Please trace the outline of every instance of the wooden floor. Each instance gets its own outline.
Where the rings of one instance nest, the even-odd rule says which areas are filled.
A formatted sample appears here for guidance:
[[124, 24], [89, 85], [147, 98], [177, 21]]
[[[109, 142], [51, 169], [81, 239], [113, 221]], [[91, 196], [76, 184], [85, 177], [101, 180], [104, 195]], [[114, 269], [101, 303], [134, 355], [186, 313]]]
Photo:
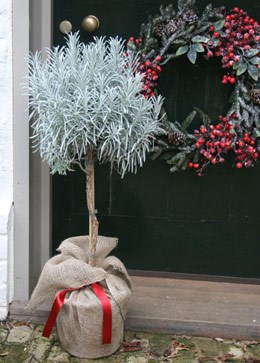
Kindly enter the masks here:
[[[203, 336], [244, 339], [260, 339], [260, 285], [202, 281], [176, 279], [137, 277], [132, 277], [134, 288], [134, 293], [128, 311], [126, 322], [126, 329], [142, 331]], [[19, 320], [25, 320], [30, 319], [31, 322], [45, 322], [49, 307], [44, 307], [38, 310], [34, 316], [29, 316], [24, 303], [14, 302], [10, 310], [10, 317]]]

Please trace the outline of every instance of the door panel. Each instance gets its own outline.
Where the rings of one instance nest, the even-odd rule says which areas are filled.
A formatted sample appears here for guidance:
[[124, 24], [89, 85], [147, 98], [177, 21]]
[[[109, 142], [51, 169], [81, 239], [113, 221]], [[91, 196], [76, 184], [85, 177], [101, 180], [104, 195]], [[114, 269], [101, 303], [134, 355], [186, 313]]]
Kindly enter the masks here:
[[[248, 170], [236, 170], [231, 168], [231, 162], [209, 169], [201, 179], [191, 172], [171, 174], [166, 163], [162, 160], [150, 161], [135, 175], [127, 175], [123, 180], [106, 165], [96, 166], [96, 202], [100, 224], [100, 234], [119, 237], [119, 245], [115, 252], [129, 268], [141, 270], [166, 271], [185, 273], [207, 274], [229, 276], [260, 277], [260, 268], [258, 260], [260, 253], [260, 225], [259, 221], [260, 195], [259, 191], [260, 171], [258, 166]], [[232, 88], [228, 86], [223, 87], [220, 81], [222, 72], [216, 60], [206, 62], [201, 58], [194, 67], [186, 58], [182, 57], [164, 67], [159, 83], [159, 92], [166, 97], [165, 104], [171, 119], [181, 121], [192, 110], [193, 106], [202, 107], [213, 119], [224, 113], [229, 109], [228, 101]], [[127, 1], [119, 0], [54, 0], [53, 45], [64, 44], [64, 35], [59, 32], [59, 23], [65, 19], [71, 21], [74, 31], [80, 30], [81, 41], [88, 42], [93, 38], [80, 28], [81, 21], [86, 15], [93, 14], [99, 18], [101, 25], [97, 35], [121, 36], [125, 38], [138, 35], [141, 23], [145, 21], [149, 14], [155, 14], [161, 4], [170, 4], [168, 0], [131, 0]], [[75, 235], [86, 234], [88, 229], [88, 216], [86, 211], [85, 190], [85, 175], [78, 170], [65, 176], [54, 175], [52, 179], [53, 187], [53, 252], [64, 238]], [[223, 1], [215, 0], [214, 6], [225, 4], [229, 7], [237, 6], [242, 7], [259, 20], [260, 16], [260, 4], [254, 0], [233, 0]], [[198, 1], [200, 9], [206, 5], [207, 1], [202, 0]]]

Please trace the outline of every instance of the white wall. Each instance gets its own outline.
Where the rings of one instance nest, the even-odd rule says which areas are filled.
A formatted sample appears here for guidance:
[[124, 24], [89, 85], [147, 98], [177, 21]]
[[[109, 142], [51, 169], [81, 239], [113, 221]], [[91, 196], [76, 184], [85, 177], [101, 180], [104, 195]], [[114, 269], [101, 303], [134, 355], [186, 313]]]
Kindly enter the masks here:
[[9, 217], [12, 215], [11, 207], [13, 202], [13, 114], [12, 110], [13, 106], [12, 98], [12, 1], [8, 0], [1, 0], [0, 3], [0, 320], [7, 316], [9, 299], [12, 299], [13, 278], [12, 265], [13, 258], [12, 253], [13, 248], [12, 241], [12, 218]]

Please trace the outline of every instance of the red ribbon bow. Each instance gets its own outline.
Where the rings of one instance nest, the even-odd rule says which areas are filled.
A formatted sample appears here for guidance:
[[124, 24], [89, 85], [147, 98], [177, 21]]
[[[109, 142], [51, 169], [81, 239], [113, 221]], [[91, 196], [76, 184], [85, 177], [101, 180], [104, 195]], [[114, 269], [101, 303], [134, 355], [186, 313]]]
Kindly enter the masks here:
[[[112, 310], [110, 301], [106, 294], [106, 293], [102, 286], [98, 283], [94, 283], [90, 285], [101, 303], [103, 312], [102, 342], [104, 344], [111, 344], [112, 334]], [[42, 335], [43, 336], [48, 338], [50, 335], [58, 314], [63, 305], [65, 297], [68, 292], [84, 289], [88, 285], [84, 285], [77, 288], [71, 288], [61, 291], [56, 297], [53, 303], [52, 308], [47, 321], [44, 328]]]

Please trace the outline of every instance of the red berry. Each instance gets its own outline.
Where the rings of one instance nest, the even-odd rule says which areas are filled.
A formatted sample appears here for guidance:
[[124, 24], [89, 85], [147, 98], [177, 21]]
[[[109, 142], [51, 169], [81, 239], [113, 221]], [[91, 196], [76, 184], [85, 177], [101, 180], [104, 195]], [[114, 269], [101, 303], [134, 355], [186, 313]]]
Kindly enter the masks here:
[[130, 42], [134, 42], [135, 38], [134, 37], [130, 37], [129, 40]]
[[238, 146], [240, 147], [244, 147], [244, 142], [241, 140], [238, 141]]
[[220, 144], [220, 146], [224, 149], [226, 145], [224, 141], [223, 140]]
[[220, 33], [218, 32], [214, 32], [213, 35], [214, 37], [219, 38], [220, 37]]
[[199, 164], [197, 163], [196, 163], [193, 165], [194, 169], [198, 169], [199, 168]]
[[193, 168], [193, 164], [194, 166], [193, 162], [189, 162], [188, 166], [191, 168]]
[[226, 62], [230, 59], [229, 58], [228, 56], [224, 56], [223, 59], [224, 62]]
[[236, 165], [237, 168], [239, 169], [243, 167], [243, 164], [241, 162], [237, 162]]
[[212, 31], [214, 31], [215, 27], [214, 29], [214, 26], [210, 26], [209, 30]]
[[155, 61], [157, 62], [161, 62], [162, 58], [159, 54], [157, 57], [156, 55]]

